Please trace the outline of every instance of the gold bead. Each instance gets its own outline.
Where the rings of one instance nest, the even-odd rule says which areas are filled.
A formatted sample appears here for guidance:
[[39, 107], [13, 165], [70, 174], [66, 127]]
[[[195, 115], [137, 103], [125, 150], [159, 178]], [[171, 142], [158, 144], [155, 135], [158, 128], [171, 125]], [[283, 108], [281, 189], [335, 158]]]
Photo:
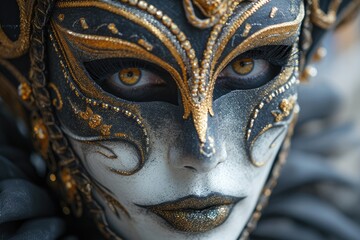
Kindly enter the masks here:
[[25, 83], [21, 83], [18, 87], [18, 95], [20, 96], [23, 101], [28, 101], [30, 99], [32, 91], [31, 86], [30, 88], [29, 84]]
[[323, 47], [319, 47], [316, 51], [313, 57], [313, 61], [318, 62], [322, 60], [322, 59], [326, 57], [327, 53], [327, 49]]
[[86, 18], [80, 18], [80, 22], [81, 26], [84, 30], [89, 29], [89, 27], [85, 19]]
[[148, 4], [144, 1], [139, 1], [138, 6], [140, 9], [145, 10], [148, 6]]
[[33, 129], [33, 133], [34, 131], [35, 137], [39, 140], [46, 140], [48, 136], [46, 127], [45, 126], [42, 122], [43, 121], [38, 121], [38, 122], [34, 124]]
[[58, 20], [61, 21], [63, 21], [65, 16], [63, 15], [65, 14], [59, 14], [58, 16]]
[[119, 32], [115, 24], [114, 23], [110, 23], [109, 25], [108, 23], [108, 29], [114, 34], [118, 34]]
[[138, 0], [129, 0], [129, 4], [132, 5], [136, 5], [138, 2]]
[[301, 74], [300, 76], [300, 80], [303, 84], [304, 83], [308, 82], [309, 78], [312, 78], [316, 76], [317, 74], [317, 69], [315, 67], [311, 66], [307, 66]]
[[55, 182], [56, 180], [57, 179], [55, 174], [51, 174], [50, 173], [49, 178], [51, 182]]

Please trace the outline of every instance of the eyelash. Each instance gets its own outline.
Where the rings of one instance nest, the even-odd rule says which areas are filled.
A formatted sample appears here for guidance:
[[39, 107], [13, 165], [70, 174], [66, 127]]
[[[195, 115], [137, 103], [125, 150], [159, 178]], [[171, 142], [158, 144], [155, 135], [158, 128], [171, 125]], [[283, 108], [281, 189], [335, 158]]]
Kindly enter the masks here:
[[[289, 67], [293, 65], [292, 61], [288, 60], [295, 59], [298, 57], [298, 52], [293, 53], [293, 46], [283, 45], [277, 45], [275, 46], [271, 45], [269, 46], [265, 46], [257, 48], [258, 49], [251, 50], [237, 57], [238, 58], [246, 58], [261, 59], [265, 60], [274, 65], [284, 67]], [[291, 63], [291, 65], [287, 65], [287, 64]]]
[[104, 80], [120, 70], [120, 69], [131, 68], [153, 69], [155, 68], [151, 64], [144, 61], [139, 61], [135, 59], [124, 59], [111, 58], [107, 59], [102, 59], [94, 61], [84, 63], [85, 67], [92, 78], [93, 79], [97, 82], [101, 84]]
[[[149, 63], [144, 61], [140, 61], [136, 59], [115, 59], [110, 58], [108, 59], [102, 59], [94, 61], [84, 63], [85, 67], [92, 78], [99, 83], [103, 81], [108, 77], [115, 73], [120, 69], [129, 68], [140, 68], [152, 71], [156, 71], [159, 75], [167, 75], [163, 70]], [[297, 59], [299, 52], [292, 53], [292, 46], [282, 45], [277, 46], [266, 46], [251, 50], [241, 55], [237, 58], [245, 58], [262, 59], [268, 61], [272, 64], [283, 67], [291, 67], [295, 65], [294, 61], [289, 61], [289, 59]]]

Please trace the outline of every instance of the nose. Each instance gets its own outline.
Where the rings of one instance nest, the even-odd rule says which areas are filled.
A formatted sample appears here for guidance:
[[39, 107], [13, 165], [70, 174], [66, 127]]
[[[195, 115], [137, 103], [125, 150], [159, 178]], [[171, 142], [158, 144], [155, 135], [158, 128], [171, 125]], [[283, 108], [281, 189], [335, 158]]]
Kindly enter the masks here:
[[225, 144], [217, 144], [211, 140], [211, 136], [205, 144], [200, 144], [200, 146], [196, 144], [199, 148], [193, 148], [189, 152], [189, 148], [181, 149], [175, 146], [171, 147], [169, 150], [169, 155], [170, 165], [177, 170], [182, 169], [186, 169], [194, 171], [200, 173], [204, 173], [209, 172], [216, 168], [219, 164], [225, 161], [227, 157], [227, 154]]

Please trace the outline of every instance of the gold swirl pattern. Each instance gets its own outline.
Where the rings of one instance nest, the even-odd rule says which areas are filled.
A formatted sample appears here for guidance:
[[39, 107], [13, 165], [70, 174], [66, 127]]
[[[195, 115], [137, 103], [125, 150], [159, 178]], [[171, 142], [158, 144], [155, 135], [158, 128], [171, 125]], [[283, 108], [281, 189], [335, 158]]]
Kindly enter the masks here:
[[[180, 90], [184, 109], [184, 120], [192, 115], [195, 128], [201, 143], [207, 142], [208, 116], [213, 115], [212, 104], [213, 91], [216, 79], [223, 68], [237, 55], [252, 48], [272, 44], [280, 44], [287, 39], [294, 36], [299, 32], [299, 28], [304, 15], [304, 8], [300, 5], [300, 12], [295, 20], [270, 26], [253, 33], [227, 55], [222, 62], [218, 62], [226, 46], [240, 27], [244, 25], [246, 20], [253, 15], [260, 9], [268, 4], [271, 0], [261, 0], [247, 3], [242, 5], [243, 11], [235, 20], [231, 18], [235, 10], [243, 0], [235, 1], [212, 1], [211, 4], [206, 4], [202, 1], [195, 1], [196, 6], [202, 9], [203, 13], [209, 15], [222, 12], [221, 16], [211, 30], [201, 62], [197, 58], [191, 43], [186, 36], [173, 21], [172, 19], [154, 6], [143, 1], [120, 0], [126, 7], [120, 8], [118, 4], [105, 2], [79, 0], [57, 2], [57, 7], [62, 8], [87, 7], [95, 7], [121, 16], [146, 29], [164, 44], [180, 67], [180, 72], [136, 43], [132, 43], [122, 39], [82, 34], [73, 32], [54, 23], [52, 24], [61, 45], [64, 49], [65, 55], [69, 60], [75, 80], [82, 90], [87, 94], [94, 97], [94, 93], [99, 94], [77, 65], [75, 59], [67, 45], [67, 40], [73, 43], [79, 48], [86, 52], [95, 53], [99, 56], [135, 57], [156, 63], [168, 71], [174, 78]], [[231, 27], [224, 28], [225, 24], [229, 22], [230, 17], [232, 23]], [[132, 7], [142, 12], [142, 18], [137, 11], [131, 11]], [[159, 28], [154, 22], [162, 25], [166, 28]], [[245, 36], [250, 35], [250, 27]], [[175, 37], [170, 39], [169, 34]], [[271, 14], [274, 19], [276, 14]], [[111, 98], [106, 101], [112, 102]]]
[[21, 56], [26, 53], [29, 47], [30, 33], [30, 28], [32, 12], [35, 0], [26, 0], [28, 1], [21, 0], [17, 0], [18, 5], [20, 14], [20, 33], [17, 40], [14, 41], [10, 40], [3, 30], [0, 23], [0, 58], [13, 59]]

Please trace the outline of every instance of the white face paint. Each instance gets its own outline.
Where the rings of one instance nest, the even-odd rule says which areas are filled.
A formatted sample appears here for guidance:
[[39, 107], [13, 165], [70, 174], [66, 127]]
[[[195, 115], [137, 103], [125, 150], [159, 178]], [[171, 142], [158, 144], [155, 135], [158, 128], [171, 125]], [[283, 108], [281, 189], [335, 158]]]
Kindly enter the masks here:
[[[253, 149], [256, 157], [265, 152], [267, 157], [271, 157], [261, 169], [252, 165], [245, 153], [244, 147], [238, 146], [232, 137], [223, 136], [224, 141], [218, 146], [217, 151], [211, 164], [200, 160], [183, 151], [181, 145], [177, 144], [179, 131], [170, 127], [151, 133], [152, 138], [150, 155], [148, 160], [140, 171], [130, 176], [119, 175], [109, 170], [111, 168], [121, 171], [135, 169], [137, 161], [137, 154], [133, 146], [122, 141], [110, 142], [101, 142], [102, 146], [71, 140], [72, 145], [92, 179], [98, 183], [99, 188], [93, 187], [93, 195], [105, 210], [106, 220], [113, 231], [126, 239], [236, 239], [245, 227], [255, 207], [271, 168], [276, 155], [285, 137], [286, 125], [280, 130], [270, 131], [256, 141]], [[140, 206], [151, 206], [174, 201], [190, 196], [208, 197], [215, 194], [244, 198], [234, 204], [228, 215], [225, 214], [223, 223], [205, 230], [207, 223], [194, 221], [189, 223], [180, 219], [176, 222], [168, 222], [152, 211]], [[108, 189], [112, 196], [121, 204], [125, 211], [118, 206], [109, 203], [99, 189]], [[200, 218], [205, 215], [210, 218], [212, 213], [213, 220], [217, 222], [216, 213], [210, 211], [202, 214], [193, 212], [192, 219]], [[195, 230], [185, 231], [176, 229], [177, 224], [185, 226], [189, 224], [194, 226]], [[118, 210], [119, 215], [117, 217], [114, 207]], [[270, 149], [268, 143], [272, 143]], [[209, 208], [215, 204], [203, 208]]]

